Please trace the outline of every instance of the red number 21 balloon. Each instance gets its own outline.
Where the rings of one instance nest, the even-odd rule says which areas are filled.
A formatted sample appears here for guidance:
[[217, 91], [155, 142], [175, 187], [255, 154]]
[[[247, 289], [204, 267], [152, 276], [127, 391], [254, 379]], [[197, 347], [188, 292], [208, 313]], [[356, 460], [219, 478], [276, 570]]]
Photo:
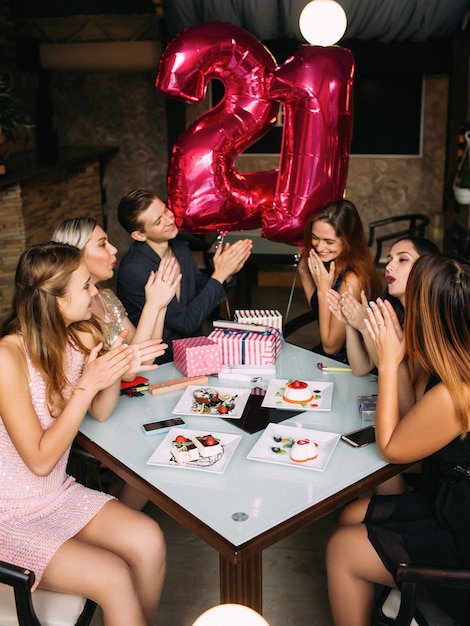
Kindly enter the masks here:
[[[162, 93], [192, 102], [203, 100], [208, 81], [215, 77], [222, 81], [226, 94], [219, 104], [196, 119], [179, 138], [175, 144], [170, 162], [168, 180], [169, 205], [174, 210], [179, 227], [195, 232], [234, 231], [262, 227], [262, 235], [273, 240], [297, 244], [301, 242], [303, 227], [315, 210], [328, 202], [342, 197], [345, 189], [352, 125], [352, 82], [354, 63], [350, 51], [339, 47], [300, 46], [299, 51], [279, 67], [261, 42], [239, 27], [225, 22], [206, 22], [183, 31], [172, 40], [162, 56], [156, 86]], [[242, 173], [236, 170], [234, 164], [237, 156], [268, 131], [274, 122], [278, 107], [277, 101], [284, 105], [285, 116], [279, 170]]]

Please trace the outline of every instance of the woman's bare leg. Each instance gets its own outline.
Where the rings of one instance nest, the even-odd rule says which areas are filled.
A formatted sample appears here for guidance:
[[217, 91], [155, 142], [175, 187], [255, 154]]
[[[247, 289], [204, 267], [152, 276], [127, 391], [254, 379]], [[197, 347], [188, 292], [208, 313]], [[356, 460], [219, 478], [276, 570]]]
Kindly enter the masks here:
[[[133, 510], [117, 501], [110, 501], [100, 511], [91, 522], [80, 531], [73, 541], [98, 549], [109, 557], [99, 569], [107, 571], [104, 565], [116, 567], [117, 573], [109, 572], [117, 577], [122, 562], [122, 568], [127, 570], [131, 585], [138, 600], [145, 624], [153, 624], [163, 584], [166, 564], [166, 549], [163, 535], [158, 525], [148, 516], [143, 513]], [[97, 556], [91, 565], [80, 560], [81, 566], [76, 571], [87, 577], [91, 571], [95, 579], [99, 557]], [[118, 593], [119, 586], [115, 586], [111, 594], [115, 601], [117, 595], [124, 596], [125, 593], [131, 593], [127, 585], [123, 583], [123, 594]], [[139, 625], [139, 621], [129, 620], [127, 624]], [[121, 621], [109, 621], [113, 626], [121, 623]], [[60, 574], [53, 580], [59, 585]], [[95, 598], [87, 593], [79, 592], [88, 597]], [[106, 616], [106, 609], [99, 601], [104, 613]], [[48, 575], [51, 563], [45, 571]], [[73, 561], [69, 561], [67, 565], [68, 569]], [[78, 591], [71, 586], [72, 591]], [[50, 581], [50, 574], [46, 580]]]
[[120, 557], [106, 550], [75, 539], [71, 539], [63, 544], [57, 551], [49, 563], [38, 587], [45, 589], [65, 593], [72, 593], [84, 596], [96, 602], [101, 607], [105, 626], [148, 626], [148, 622], [143, 613], [141, 602], [136, 589], [130, 569]]
[[374, 595], [374, 583], [392, 587], [396, 587], [393, 578], [386, 569], [367, 537], [367, 528], [362, 524], [340, 527], [331, 538], [327, 548], [327, 565], [329, 598], [334, 622], [336, 626], [368, 626], [370, 622], [370, 617]]
[[132, 508], [136, 510], [142, 510], [145, 505], [148, 501], [148, 498], [142, 494], [135, 488], [125, 483], [122, 488], [118, 497], [121, 502]]
[[360, 524], [364, 520], [366, 512], [370, 502], [370, 498], [361, 498], [351, 502], [344, 508], [339, 517], [338, 522], [338, 526], [355, 525]]

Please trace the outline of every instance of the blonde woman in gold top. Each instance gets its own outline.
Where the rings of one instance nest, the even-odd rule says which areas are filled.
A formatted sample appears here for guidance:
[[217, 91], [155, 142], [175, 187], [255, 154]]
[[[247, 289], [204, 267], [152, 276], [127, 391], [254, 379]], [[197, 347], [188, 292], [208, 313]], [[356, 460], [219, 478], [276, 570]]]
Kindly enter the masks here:
[[[105, 349], [109, 349], [123, 330], [128, 331], [126, 342], [133, 344], [162, 337], [164, 320], [168, 304], [174, 296], [181, 277], [174, 259], [164, 259], [157, 272], [150, 274], [145, 288], [146, 302], [137, 327], [135, 327], [129, 319], [123, 305], [111, 289], [99, 288], [92, 302], [92, 314], [100, 324], [104, 337]], [[113, 278], [117, 250], [109, 241], [105, 232], [95, 219], [87, 217], [64, 219], [53, 232], [53, 241], [74, 245], [83, 251], [83, 256], [91, 275], [92, 281], [95, 285]], [[162, 344], [162, 355], [166, 345]]]
[[[149, 340], [160, 340], [161, 349], [158, 353], [152, 347], [152, 357], [150, 361], [142, 357], [142, 364], [152, 363], [155, 358], [163, 355], [167, 345], [161, 342], [164, 320], [168, 304], [174, 296], [181, 277], [174, 259], [169, 259], [161, 263], [156, 273], [151, 272], [145, 288], [146, 302], [137, 328], [130, 321], [123, 305], [111, 289], [99, 288], [93, 297], [91, 307], [93, 317], [98, 321], [103, 334], [105, 350], [109, 350], [116, 340], [123, 332], [127, 331], [126, 341], [130, 344], [149, 344]], [[96, 285], [113, 278], [117, 250], [109, 241], [105, 232], [95, 219], [88, 217], [77, 217], [63, 220], [55, 230], [52, 237], [54, 241], [75, 246], [83, 251], [83, 257], [91, 276], [91, 282]], [[147, 499], [127, 484], [123, 485], [118, 480], [111, 488], [114, 495], [119, 495], [120, 500], [135, 509], [142, 509]], [[127, 372], [121, 379], [129, 381], [134, 379], [138, 372], [134, 371]]]

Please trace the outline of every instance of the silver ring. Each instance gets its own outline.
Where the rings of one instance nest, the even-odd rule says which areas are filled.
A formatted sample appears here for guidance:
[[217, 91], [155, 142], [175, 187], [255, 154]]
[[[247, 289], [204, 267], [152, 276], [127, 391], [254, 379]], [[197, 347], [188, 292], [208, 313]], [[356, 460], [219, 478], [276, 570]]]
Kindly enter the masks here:
[[378, 327], [380, 329], [385, 327], [385, 324], [379, 324]]
[[315, 265], [314, 268], [316, 271], [318, 268], [318, 266]]
[[164, 279], [162, 279], [162, 282], [168, 282]]

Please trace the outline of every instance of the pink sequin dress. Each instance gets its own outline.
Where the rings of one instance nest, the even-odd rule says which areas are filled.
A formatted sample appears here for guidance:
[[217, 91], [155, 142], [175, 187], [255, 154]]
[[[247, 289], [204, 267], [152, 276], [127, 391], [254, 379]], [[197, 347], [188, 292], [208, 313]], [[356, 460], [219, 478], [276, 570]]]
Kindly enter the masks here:
[[[105, 503], [113, 498], [107, 494], [84, 487], [66, 473], [69, 449], [48, 476], [37, 476], [28, 469], [14, 447], [0, 417], [0, 559], [32, 570], [35, 574], [35, 588], [40, 581], [45, 568], [59, 547], [75, 535], [95, 516]], [[27, 356], [32, 402], [44, 431], [55, 422], [45, 403], [45, 383]], [[68, 374], [71, 386], [67, 391], [69, 396], [80, 377], [83, 365], [83, 355], [71, 346], [68, 351]]]

